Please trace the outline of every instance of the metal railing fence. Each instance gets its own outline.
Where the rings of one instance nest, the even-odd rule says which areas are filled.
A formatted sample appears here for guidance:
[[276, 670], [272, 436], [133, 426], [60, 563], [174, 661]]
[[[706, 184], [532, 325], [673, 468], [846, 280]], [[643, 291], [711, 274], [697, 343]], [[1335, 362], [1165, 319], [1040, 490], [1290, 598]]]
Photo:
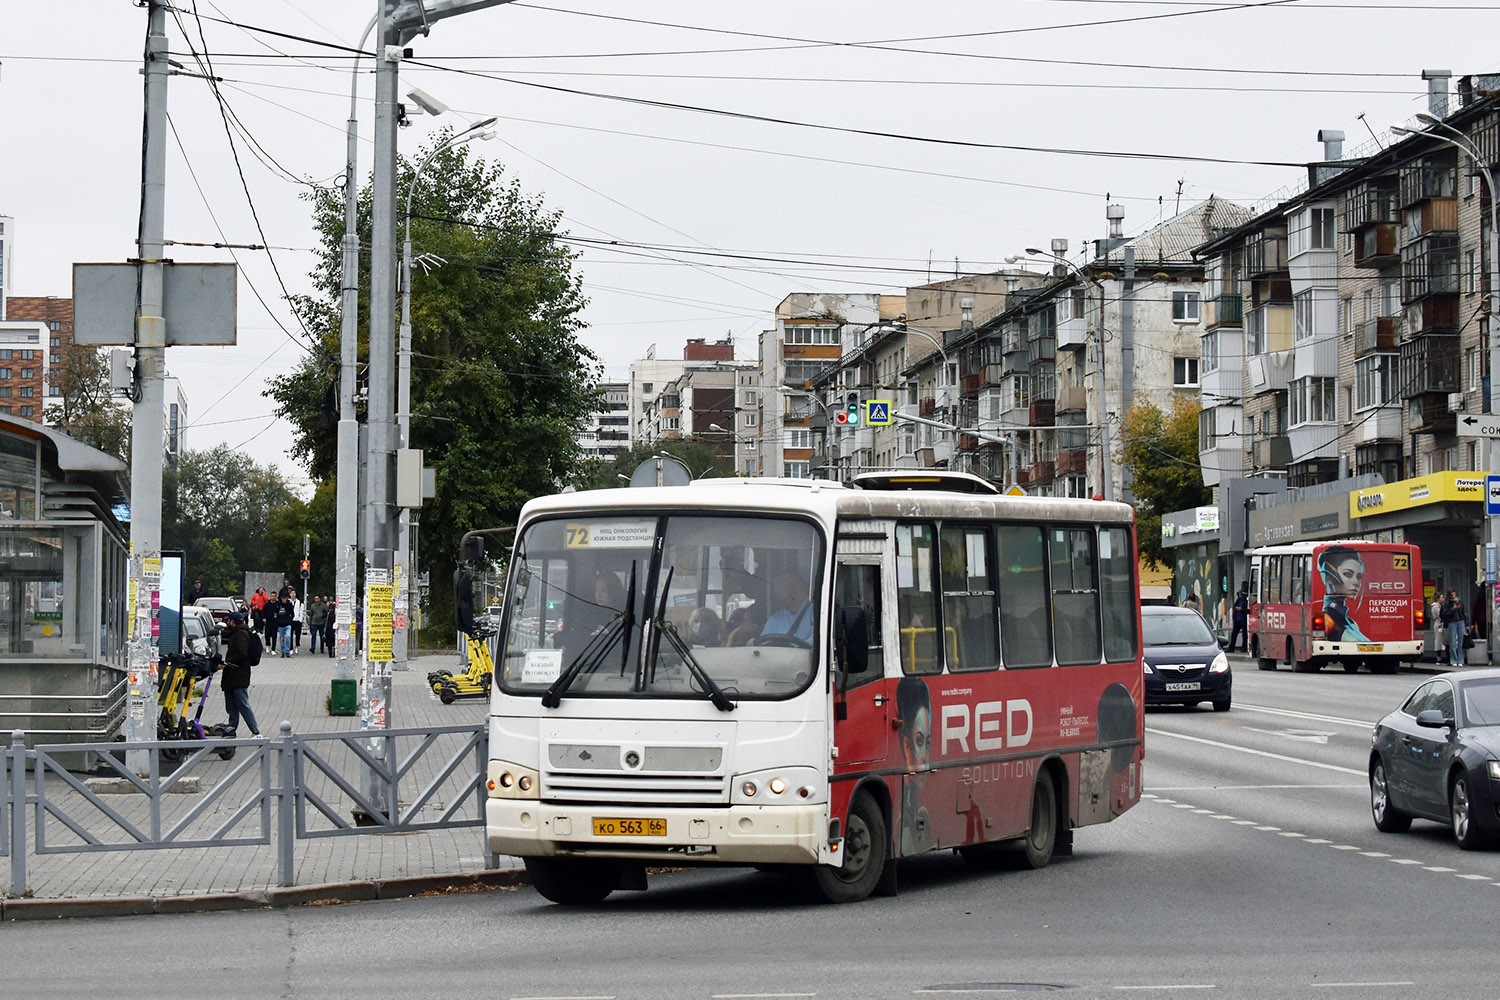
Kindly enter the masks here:
[[[0, 752], [0, 856], [10, 857], [10, 895], [28, 892], [28, 858], [112, 851], [275, 846], [277, 884], [293, 886], [297, 840], [371, 834], [410, 833], [483, 826], [488, 733], [484, 724], [420, 729], [298, 734], [284, 721], [275, 739], [38, 744], [28, 749], [21, 731], [13, 731], [10, 747]], [[69, 771], [62, 763], [87, 752], [99, 763], [87, 776]], [[148, 773], [136, 774], [124, 765], [130, 750], [147, 750]], [[497, 859], [483, 851], [491, 868]]]

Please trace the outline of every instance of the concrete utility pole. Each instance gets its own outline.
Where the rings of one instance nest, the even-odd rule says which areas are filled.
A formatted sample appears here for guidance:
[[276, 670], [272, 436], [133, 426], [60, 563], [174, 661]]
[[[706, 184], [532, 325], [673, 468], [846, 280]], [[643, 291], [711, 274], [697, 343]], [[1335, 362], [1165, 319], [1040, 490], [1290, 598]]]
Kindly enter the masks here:
[[357, 577], [357, 555], [359, 435], [354, 402], [357, 378], [359, 260], [357, 159], [358, 155], [357, 99], [359, 72], [359, 53], [379, 20], [372, 16], [360, 39], [353, 61], [349, 116], [346, 129], [345, 214], [341, 291], [340, 360], [340, 415], [337, 438], [335, 573], [335, 679], [353, 680], [356, 676], [354, 638], [352, 634]]
[[[162, 473], [164, 438], [164, 370], [166, 335], [164, 312], [164, 209], [167, 76], [169, 72], [165, 6], [150, 0], [145, 51], [145, 126], [141, 205], [138, 233], [138, 287], [135, 355], [135, 389], [132, 424], [130, 519], [131, 552], [130, 571], [131, 620], [128, 649], [129, 681], [125, 736], [129, 743], [156, 739], [161, 560]], [[129, 750], [126, 765], [138, 774], [148, 771], [150, 750]]]

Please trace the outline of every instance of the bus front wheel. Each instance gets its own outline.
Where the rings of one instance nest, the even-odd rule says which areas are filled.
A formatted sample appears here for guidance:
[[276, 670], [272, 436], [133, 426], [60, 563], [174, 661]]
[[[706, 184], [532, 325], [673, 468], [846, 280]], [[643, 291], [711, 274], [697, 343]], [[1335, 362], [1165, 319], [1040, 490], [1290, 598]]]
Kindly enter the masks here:
[[529, 880], [542, 896], [552, 902], [565, 905], [583, 905], [601, 902], [613, 891], [619, 880], [618, 866], [610, 862], [587, 859], [529, 857], [524, 859]]
[[868, 794], [858, 793], [851, 803], [843, 841], [843, 867], [818, 866], [812, 871], [813, 887], [822, 900], [834, 903], [855, 902], [866, 898], [874, 891], [888, 862], [889, 833], [883, 812]]

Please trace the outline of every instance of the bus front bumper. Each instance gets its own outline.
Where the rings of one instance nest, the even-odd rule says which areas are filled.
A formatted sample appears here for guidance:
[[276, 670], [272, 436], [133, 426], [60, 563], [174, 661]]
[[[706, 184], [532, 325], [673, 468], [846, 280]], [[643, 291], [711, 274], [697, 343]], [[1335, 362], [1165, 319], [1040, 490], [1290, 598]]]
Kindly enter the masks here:
[[827, 804], [673, 808], [556, 805], [530, 800], [491, 798], [486, 800], [486, 837], [491, 852], [520, 857], [561, 856], [629, 858], [665, 863], [688, 860], [729, 864], [836, 863], [840, 855], [830, 850]]

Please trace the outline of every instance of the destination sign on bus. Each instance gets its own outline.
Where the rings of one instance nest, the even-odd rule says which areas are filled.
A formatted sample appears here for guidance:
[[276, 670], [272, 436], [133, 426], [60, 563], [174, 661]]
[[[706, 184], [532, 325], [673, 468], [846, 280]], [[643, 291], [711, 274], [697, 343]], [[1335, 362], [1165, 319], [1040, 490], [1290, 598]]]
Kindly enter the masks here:
[[565, 544], [567, 548], [589, 548], [593, 549], [649, 547], [654, 537], [655, 525], [654, 520], [624, 521], [611, 520], [586, 523], [569, 523], [565, 530]]

